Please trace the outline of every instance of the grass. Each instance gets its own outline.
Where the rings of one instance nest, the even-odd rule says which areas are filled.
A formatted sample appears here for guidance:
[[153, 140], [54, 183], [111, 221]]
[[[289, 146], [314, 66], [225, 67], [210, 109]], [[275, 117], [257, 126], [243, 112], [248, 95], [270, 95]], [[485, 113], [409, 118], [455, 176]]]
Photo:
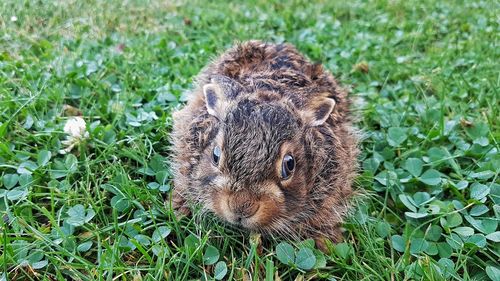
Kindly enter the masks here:
[[[500, 215], [499, 99], [499, 4], [495, 1], [350, 1], [348, 5], [338, 1], [293, 1], [289, 3], [258, 1], [230, 4], [219, 1], [170, 2], [160, 1], [1, 1], [0, 5], [0, 212], [0, 280], [181, 280], [185, 279], [294, 280], [500, 280], [498, 222]], [[197, 216], [176, 220], [169, 207], [168, 142], [172, 108], [181, 105], [194, 77], [209, 60], [235, 42], [249, 39], [293, 43], [312, 60], [322, 62], [359, 100], [357, 125], [363, 133], [360, 175], [355, 188], [365, 194], [345, 224], [345, 242], [333, 246], [331, 255], [323, 255], [307, 241], [268, 241], [228, 228], [216, 220]], [[70, 154], [60, 154], [65, 137], [63, 126], [76, 109], [82, 111], [90, 137], [80, 142]]]

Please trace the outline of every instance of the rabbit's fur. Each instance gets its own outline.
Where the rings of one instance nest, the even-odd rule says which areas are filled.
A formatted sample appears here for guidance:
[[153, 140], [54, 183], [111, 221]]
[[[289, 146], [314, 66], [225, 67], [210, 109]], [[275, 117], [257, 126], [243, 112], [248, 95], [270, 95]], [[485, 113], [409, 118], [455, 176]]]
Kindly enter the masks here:
[[[353, 133], [349, 111], [349, 100], [345, 91], [340, 88], [331, 74], [324, 70], [321, 65], [311, 63], [290, 44], [271, 44], [258, 41], [249, 41], [237, 45], [223, 54], [203, 70], [196, 79], [196, 86], [190, 95], [186, 106], [174, 113], [172, 166], [174, 177], [173, 204], [178, 212], [188, 214], [192, 204], [197, 204], [229, 222], [264, 235], [279, 235], [291, 238], [314, 238], [320, 248], [324, 248], [324, 238], [339, 242], [342, 235], [339, 227], [348, 208], [349, 199], [352, 194], [351, 184], [356, 174], [358, 149], [356, 137]], [[285, 180], [282, 171], [293, 167]], [[291, 155], [293, 162], [283, 159]]]

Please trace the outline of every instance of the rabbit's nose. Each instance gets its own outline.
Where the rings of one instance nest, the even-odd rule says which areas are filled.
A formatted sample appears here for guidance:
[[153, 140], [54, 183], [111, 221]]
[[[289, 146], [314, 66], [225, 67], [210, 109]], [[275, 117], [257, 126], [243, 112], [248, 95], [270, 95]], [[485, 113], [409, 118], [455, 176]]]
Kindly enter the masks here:
[[246, 218], [252, 217], [257, 211], [258, 209], [258, 204], [248, 200], [241, 200], [236, 196], [232, 196], [229, 200], [228, 204], [229, 208], [234, 215], [236, 216], [238, 221], [241, 221], [241, 219]]

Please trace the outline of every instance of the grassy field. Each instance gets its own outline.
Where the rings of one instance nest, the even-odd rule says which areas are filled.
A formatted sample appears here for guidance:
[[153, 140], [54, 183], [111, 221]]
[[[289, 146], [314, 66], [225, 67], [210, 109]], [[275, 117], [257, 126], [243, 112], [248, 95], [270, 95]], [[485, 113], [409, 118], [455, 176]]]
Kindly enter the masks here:
[[[171, 2], [167, 1], [28, 1], [6, 0], [0, 2], [0, 217], [0, 280], [183, 280], [187, 279], [292, 280], [500, 280], [500, 233], [497, 228], [500, 216], [499, 96], [500, 82], [499, 16], [500, 4], [496, 1], [345, 1], [294, 1], [286, 4], [263, 1], [230, 4], [220, 1]], [[215, 219], [198, 216], [176, 220], [169, 207], [168, 139], [172, 109], [182, 104], [193, 78], [208, 61], [233, 43], [249, 39], [293, 43], [312, 60], [322, 62], [359, 101], [355, 109], [364, 138], [361, 143], [360, 174], [355, 187], [362, 195], [345, 225], [344, 242], [333, 246], [331, 255], [323, 255], [308, 241], [268, 241], [228, 228]], [[66, 147], [64, 127], [68, 118], [82, 112], [89, 136], [77, 142], [71, 153], [61, 154]]]

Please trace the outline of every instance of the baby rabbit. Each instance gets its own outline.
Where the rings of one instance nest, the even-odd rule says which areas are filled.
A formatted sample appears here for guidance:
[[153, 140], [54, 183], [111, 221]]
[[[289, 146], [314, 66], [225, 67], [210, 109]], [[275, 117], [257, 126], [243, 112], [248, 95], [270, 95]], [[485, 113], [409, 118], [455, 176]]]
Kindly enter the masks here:
[[287, 44], [271, 44], [258, 41], [249, 41], [237, 45], [212, 62], [198, 75], [195, 88], [190, 95], [186, 106], [173, 114], [173, 153], [172, 166], [174, 178], [173, 207], [178, 213], [189, 214], [189, 206], [197, 204], [226, 221], [239, 227], [267, 235], [277, 235], [293, 239], [314, 238], [318, 247], [325, 250], [325, 238], [335, 242], [341, 239], [340, 223], [348, 208], [348, 202], [352, 193], [351, 184], [356, 173], [357, 140], [351, 129], [347, 94], [338, 85], [333, 76], [320, 65], [311, 63], [292, 46]]

